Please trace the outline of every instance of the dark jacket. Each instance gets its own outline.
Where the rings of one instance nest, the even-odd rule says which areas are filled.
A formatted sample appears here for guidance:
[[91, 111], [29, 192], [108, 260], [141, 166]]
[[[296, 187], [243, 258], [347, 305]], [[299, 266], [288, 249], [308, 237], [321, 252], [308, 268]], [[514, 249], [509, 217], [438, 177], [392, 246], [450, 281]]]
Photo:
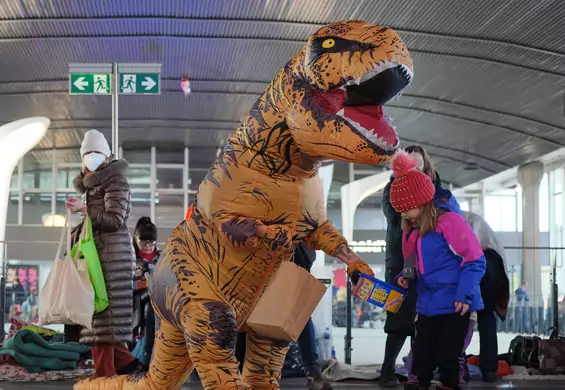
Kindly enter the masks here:
[[311, 268], [313, 264], [316, 259], [316, 251], [308, 248], [306, 246], [302, 241], [296, 247], [294, 254], [294, 263], [310, 272]]
[[134, 275], [134, 288], [135, 292], [143, 293], [141, 299], [144, 299], [149, 296], [148, 289], [149, 278], [153, 268], [157, 263], [161, 255], [162, 251], [157, 249], [155, 255], [151, 261], [148, 261], [136, 252], [136, 259]]
[[94, 238], [101, 263], [109, 299], [109, 308], [102, 312], [94, 315], [91, 330], [85, 328], [80, 331], [80, 343], [88, 344], [101, 343], [114, 343], [130, 342], [132, 338], [133, 304], [133, 289], [132, 282], [134, 274], [135, 257], [131, 239], [126, 223], [129, 216], [131, 205], [129, 185], [125, 173], [128, 167], [127, 160], [114, 160], [101, 166], [98, 170], [87, 175], [81, 173], [75, 178], [73, 183], [76, 190], [81, 194], [86, 194], [87, 212], [92, 221]]

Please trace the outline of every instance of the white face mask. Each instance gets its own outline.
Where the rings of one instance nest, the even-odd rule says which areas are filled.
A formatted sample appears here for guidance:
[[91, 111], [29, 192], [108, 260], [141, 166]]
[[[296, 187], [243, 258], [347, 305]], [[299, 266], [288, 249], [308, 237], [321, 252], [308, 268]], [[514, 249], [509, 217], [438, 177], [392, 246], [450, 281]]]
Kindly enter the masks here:
[[107, 158], [102, 154], [95, 152], [93, 152], [88, 154], [83, 157], [83, 162], [87, 169], [92, 172], [96, 171], [104, 162]]

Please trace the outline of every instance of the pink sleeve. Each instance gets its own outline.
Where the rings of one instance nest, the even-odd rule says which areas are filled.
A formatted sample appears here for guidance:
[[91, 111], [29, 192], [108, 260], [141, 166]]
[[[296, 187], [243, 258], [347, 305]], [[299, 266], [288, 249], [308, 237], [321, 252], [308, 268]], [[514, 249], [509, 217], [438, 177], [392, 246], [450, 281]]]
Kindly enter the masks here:
[[476, 235], [470, 226], [462, 216], [454, 212], [447, 212], [439, 216], [437, 230], [442, 233], [447, 242], [455, 253], [463, 258], [461, 265], [463, 266], [467, 263], [480, 259], [483, 255], [482, 248]]

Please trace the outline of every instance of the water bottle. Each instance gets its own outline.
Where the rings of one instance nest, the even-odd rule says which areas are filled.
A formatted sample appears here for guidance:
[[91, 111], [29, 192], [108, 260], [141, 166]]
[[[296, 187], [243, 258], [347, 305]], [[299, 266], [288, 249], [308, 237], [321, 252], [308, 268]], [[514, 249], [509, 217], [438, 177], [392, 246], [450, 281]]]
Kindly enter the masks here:
[[332, 346], [332, 360], [336, 360], [337, 359], [336, 357], [336, 353], [335, 348], [336, 347]]

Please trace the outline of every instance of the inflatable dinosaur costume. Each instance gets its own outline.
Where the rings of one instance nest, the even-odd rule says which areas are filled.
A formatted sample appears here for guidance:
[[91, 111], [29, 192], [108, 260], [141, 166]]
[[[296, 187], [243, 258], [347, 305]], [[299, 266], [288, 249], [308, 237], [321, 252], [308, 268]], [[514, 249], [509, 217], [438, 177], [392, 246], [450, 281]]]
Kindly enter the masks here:
[[370, 268], [349, 249], [344, 238], [326, 216], [321, 183], [317, 170], [323, 160], [336, 160], [366, 164], [380, 164], [388, 161], [400, 145], [397, 136], [383, 115], [382, 105], [405, 89], [412, 79], [413, 67], [410, 55], [398, 34], [388, 27], [376, 26], [360, 21], [341, 21], [324, 27], [310, 37], [304, 48], [277, 75], [251, 109], [214, 163], [201, 185], [189, 218], [175, 228], [151, 277], [151, 299], [157, 316], [154, 352], [148, 373], [86, 380], [75, 385], [76, 390], [144, 389], [161, 390], [180, 388], [195, 366], [205, 390], [255, 389], [277, 389], [288, 343], [265, 338], [249, 330], [244, 373], [240, 376], [234, 354], [237, 330], [242, 327], [267, 283], [282, 261], [291, 261], [294, 243], [303, 240], [313, 249], [320, 250], [347, 263], [349, 273], [358, 270], [371, 273]]

